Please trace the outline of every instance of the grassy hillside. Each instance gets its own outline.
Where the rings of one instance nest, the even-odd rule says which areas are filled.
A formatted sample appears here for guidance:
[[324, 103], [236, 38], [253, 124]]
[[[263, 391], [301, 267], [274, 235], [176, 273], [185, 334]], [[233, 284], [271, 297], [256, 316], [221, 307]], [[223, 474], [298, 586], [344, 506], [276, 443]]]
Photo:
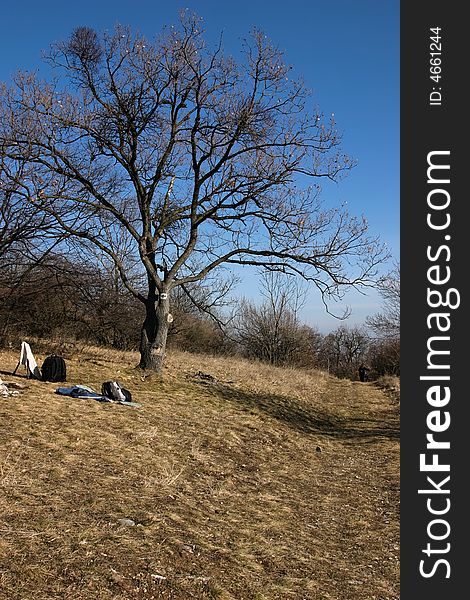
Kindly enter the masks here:
[[[99, 390], [103, 381], [116, 378], [130, 389], [140, 409], [54, 395], [57, 384], [33, 381], [7, 375], [15, 368], [19, 352], [0, 351], [0, 378], [28, 386], [16, 397], [0, 399], [0, 600], [113, 600], [154, 599], [321, 600], [398, 600], [399, 592], [399, 404], [374, 385], [338, 380], [323, 373], [280, 369], [238, 360], [171, 353], [163, 382], [157, 377], [142, 378], [136, 369], [137, 355], [90, 349], [75, 356], [66, 355], [69, 384], [82, 383]], [[45, 357], [33, 348], [39, 365]]]

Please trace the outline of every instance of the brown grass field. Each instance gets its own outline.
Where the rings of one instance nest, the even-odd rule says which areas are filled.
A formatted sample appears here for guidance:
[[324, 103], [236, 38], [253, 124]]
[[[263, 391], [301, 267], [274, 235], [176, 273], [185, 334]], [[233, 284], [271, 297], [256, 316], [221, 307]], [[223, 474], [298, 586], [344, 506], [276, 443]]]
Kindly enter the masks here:
[[[399, 403], [386, 391], [372, 384], [339, 380], [324, 373], [282, 369], [238, 360], [193, 355], [174, 351], [169, 354], [164, 379], [141, 376], [135, 354], [88, 348], [75, 353], [63, 353], [69, 370], [65, 385], [26, 380], [23, 367], [12, 377], [20, 351], [0, 351], [0, 378], [28, 386], [18, 396], [0, 399], [0, 600], [132, 600], [136, 599], [305, 600], [399, 600]], [[55, 395], [57, 386], [82, 383], [100, 391], [102, 381], [117, 379], [130, 389], [140, 409]], [[39, 365], [46, 357], [31, 344]], [[120, 519], [131, 519], [134, 524], [123, 524]]]

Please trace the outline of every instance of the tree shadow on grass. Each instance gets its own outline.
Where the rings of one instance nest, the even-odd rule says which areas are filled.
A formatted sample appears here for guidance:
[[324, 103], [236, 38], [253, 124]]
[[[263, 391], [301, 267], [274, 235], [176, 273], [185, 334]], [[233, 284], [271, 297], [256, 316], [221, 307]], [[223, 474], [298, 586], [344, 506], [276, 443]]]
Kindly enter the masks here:
[[242, 390], [232, 388], [222, 384], [218, 384], [212, 389], [220, 398], [250, 412], [264, 414], [288, 426], [298, 432], [310, 435], [319, 434], [347, 440], [354, 440], [361, 439], [373, 441], [379, 438], [399, 439], [400, 434], [398, 421], [392, 417], [389, 421], [365, 414], [360, 416], [352, 415], [347, 417], [308, 406], [293, 398], [281, 395], [252, 393]]

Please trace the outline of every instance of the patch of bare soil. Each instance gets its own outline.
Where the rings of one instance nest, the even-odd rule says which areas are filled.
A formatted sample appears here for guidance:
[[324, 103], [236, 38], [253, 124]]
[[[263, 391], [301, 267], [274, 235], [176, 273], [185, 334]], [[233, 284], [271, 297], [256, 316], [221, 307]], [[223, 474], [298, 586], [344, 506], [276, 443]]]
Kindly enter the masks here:
[[17, 364], [17, 352], [0, 351], [0, 378], [27, 385], [16, 397], [0, 398], [0, 599], [5, 600], [129, 600], [139, 599], [336, 600], [399, 600], [399, 417], [397, 404], [374, 385], [335, 379], [323, 373], [280, 369], [238, 360], [171, 352], [163, 379], [136, 371], [137, 355], [88, 348], [78, 356], [67, 355], [68, 384], [85, 384], [99, 391], [102, 381], [117, 379], [130, 389], [140, 409], [55, 395], [57, 385], [8, 376]]

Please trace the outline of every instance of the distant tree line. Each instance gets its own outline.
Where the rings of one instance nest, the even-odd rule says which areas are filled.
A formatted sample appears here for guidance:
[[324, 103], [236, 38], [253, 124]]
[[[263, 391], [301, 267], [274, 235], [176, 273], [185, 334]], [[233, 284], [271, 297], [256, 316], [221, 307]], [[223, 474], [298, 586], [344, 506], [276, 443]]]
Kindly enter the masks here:
[[375, 379], [384, 375], [400, 375], [400, 288], [399, 269], [397, 265], [393, 271], [380, 279], [378, 289], [384, 303], [382, 312], [368, 318], [364, 327], [349, 326], [342, 322], [334, 331], [323, 335], [315, 328], [300, 322], [299, 313], [305, 299], [304, 293], [297, 283], [281, 277], [278, 273], [264, 276], [262, 289], [264, 301], [260, 304], [242, 301], [233, 333], [238, 343], [238, 351], [248, 357], [283, 366], [299, 366], [322, 369], [339, 377], [357, 379], [359, 366], [363, 364], [367, 366], [369, 379]]
[[[399, 272], [397, 267], [392, 273], [381, 279], [379, 289], [384, 300], [383, 312], [370, 316], [365, 327], [349, 326], [343, 322], [332, 332], [324, 334], [300, 320], [300, 311], [305, 300], [305, 292], [294, 279], [275, 272], [263, 275], [260, 303], [243, 299], [231, 307], [231, 313], [221, 310], [230, 289], [217, 282], [211, 287], [182, 288], [174, 298], [169, 333], [169, 345], [191, 352], [242, 356], [280, 366], [292, 366], [321, 369], [340, 377], [355, 379], [361, 362], [368, 366], [370, 379], [388, 374], [399, 375], [400, 346], [399, 341]], [[64, 342], [71, 341], [123, 349], [135, 350], [139, 348], [139, 325], [143, 316], [142, 304], [126, 289], [111, 263], [98, 268], [75, 256], [73, 261], [63, 254], [52, 251], [45, 253], [33, 263], [18, 252], [4, 255], [0, 268], [0, 343], [17, 345], [20, 340], [33, 337]]]

